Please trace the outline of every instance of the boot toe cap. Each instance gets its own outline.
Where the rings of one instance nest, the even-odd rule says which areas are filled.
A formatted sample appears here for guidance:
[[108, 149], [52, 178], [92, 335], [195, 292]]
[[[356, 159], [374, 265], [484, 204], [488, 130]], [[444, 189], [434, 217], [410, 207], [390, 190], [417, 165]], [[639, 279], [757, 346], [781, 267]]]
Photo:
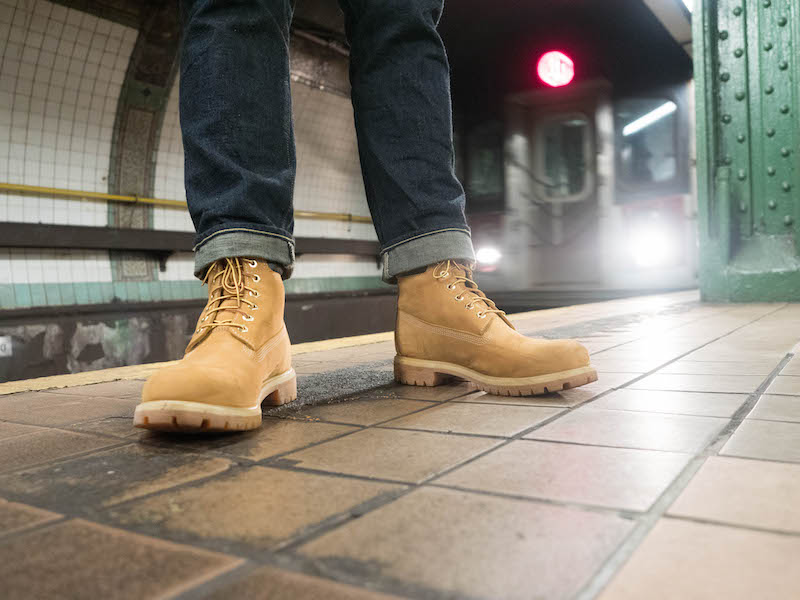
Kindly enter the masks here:
[[149, 378], [142, 389], [142, 402], [161, 401], [167, 400], [176, 401], [197, 402], [216, 405], [239, 405], [246, 396], [246, 392], [241, 387], [229, 371], [219, 368], [188, 368], [181, 365], [177, 365], [160, 370]]

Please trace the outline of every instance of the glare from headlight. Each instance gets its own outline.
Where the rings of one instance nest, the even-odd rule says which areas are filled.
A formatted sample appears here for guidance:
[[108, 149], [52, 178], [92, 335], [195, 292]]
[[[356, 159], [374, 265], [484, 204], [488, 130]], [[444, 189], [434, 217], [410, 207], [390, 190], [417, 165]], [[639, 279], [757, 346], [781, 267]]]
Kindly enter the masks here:
[[476, 251], [476, 258], [479, 263], [486, 265], [494, 265], [501, 259], [502, 255], [500, 251], [492, 247], [482, 247]]
[[636, 265], [643, 268], [651, 268], [665, 265], [673, 261], [676, 253], [675, 245], [668, 233], [659, 227], [650, 225], [638, 228], [629, 238], [629, 251]]

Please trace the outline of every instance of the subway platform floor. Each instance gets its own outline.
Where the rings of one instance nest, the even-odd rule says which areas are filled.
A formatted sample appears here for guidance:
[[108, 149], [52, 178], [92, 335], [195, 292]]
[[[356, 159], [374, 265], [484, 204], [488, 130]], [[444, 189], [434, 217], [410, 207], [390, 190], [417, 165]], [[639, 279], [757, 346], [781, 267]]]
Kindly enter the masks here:
[[800, 304], [702, 305], [693, 291], [515, 315], [515, 324], [525, 333], [547, 337], [576, 337], [588, 345], [601, 378], [590, 386], [534, 398], [494, 397], [458, 384], [426, 389], [393, 384], [391, 333], [295, 346], [301, 397], [297, 404], [266, 411], [262, 428], [251, 433], [196, 437], [158, 434], [132, 429], [131, 419], [144, 378], [157, 367], [152, 365], [0, 384], [0, 595], [4, 598], [161, 598], [366, 599], [370, 598], [609, 599], [797, 598], [800, 587], [800, 444]]

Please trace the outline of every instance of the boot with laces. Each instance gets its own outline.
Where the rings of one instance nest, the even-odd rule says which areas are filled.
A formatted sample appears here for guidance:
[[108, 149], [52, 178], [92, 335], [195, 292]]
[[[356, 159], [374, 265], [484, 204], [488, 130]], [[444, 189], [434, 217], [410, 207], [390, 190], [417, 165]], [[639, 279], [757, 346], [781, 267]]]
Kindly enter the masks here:
[[245, 258], [229, 258], [215, 262], [207, 272], [203, 282], [209, 286], [209, 301], [202, 312], [183, 359], [153, 375], [144, 385], [141, 402], [135, 411], [134, 425], [145, 429], [198, 432], [245, 430], [259, 428], [262, 400], [270, 405], [279, 405], [297, 399], [296, 374], [291, 366], [290, 342], [284, 323], [284, 289], [281, 277], [264, 262]]
[[479, 389], [493, 394], [513, 396], [536, 395], [581, 386], [597, 380], [597, 373], [590, 365], [588, 352], [581, 344], [570, 340], [550, 340], [529, 338], [517, 332], [504, 313], [481, 291], [473, 280], [470, 267], [455, 261], [449, 260], [431, 266], [423, 273], [400, 277], [397, 320], [395, 339], [397, 354], [394, 364], [395, 379], [403, 384], [433, 386], [457, 379], [469, 381]]

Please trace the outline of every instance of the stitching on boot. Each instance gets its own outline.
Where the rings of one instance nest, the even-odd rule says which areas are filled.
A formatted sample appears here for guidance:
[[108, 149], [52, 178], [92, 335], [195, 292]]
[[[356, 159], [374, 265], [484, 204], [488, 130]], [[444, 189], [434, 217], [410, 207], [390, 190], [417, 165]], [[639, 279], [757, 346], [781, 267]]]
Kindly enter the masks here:
[[258, 351], [254, 351], [243, 345], [241, 347], [244, 353], [250, 358], [254, 358], [258, 363], [263, 362], [270, 351], [274, 349], [283, 339], [287, 332], [285, 326], [284, 326], [281, 331], [263, 345]]
[[482, 336], [481, 336], [431, 324], [421, 320], [405, 312], [398, 311], [398, 316], [399, 320], [407, 322], [429, 332], [440, 335], [479, 345], [484, 345], [489, 342]]

